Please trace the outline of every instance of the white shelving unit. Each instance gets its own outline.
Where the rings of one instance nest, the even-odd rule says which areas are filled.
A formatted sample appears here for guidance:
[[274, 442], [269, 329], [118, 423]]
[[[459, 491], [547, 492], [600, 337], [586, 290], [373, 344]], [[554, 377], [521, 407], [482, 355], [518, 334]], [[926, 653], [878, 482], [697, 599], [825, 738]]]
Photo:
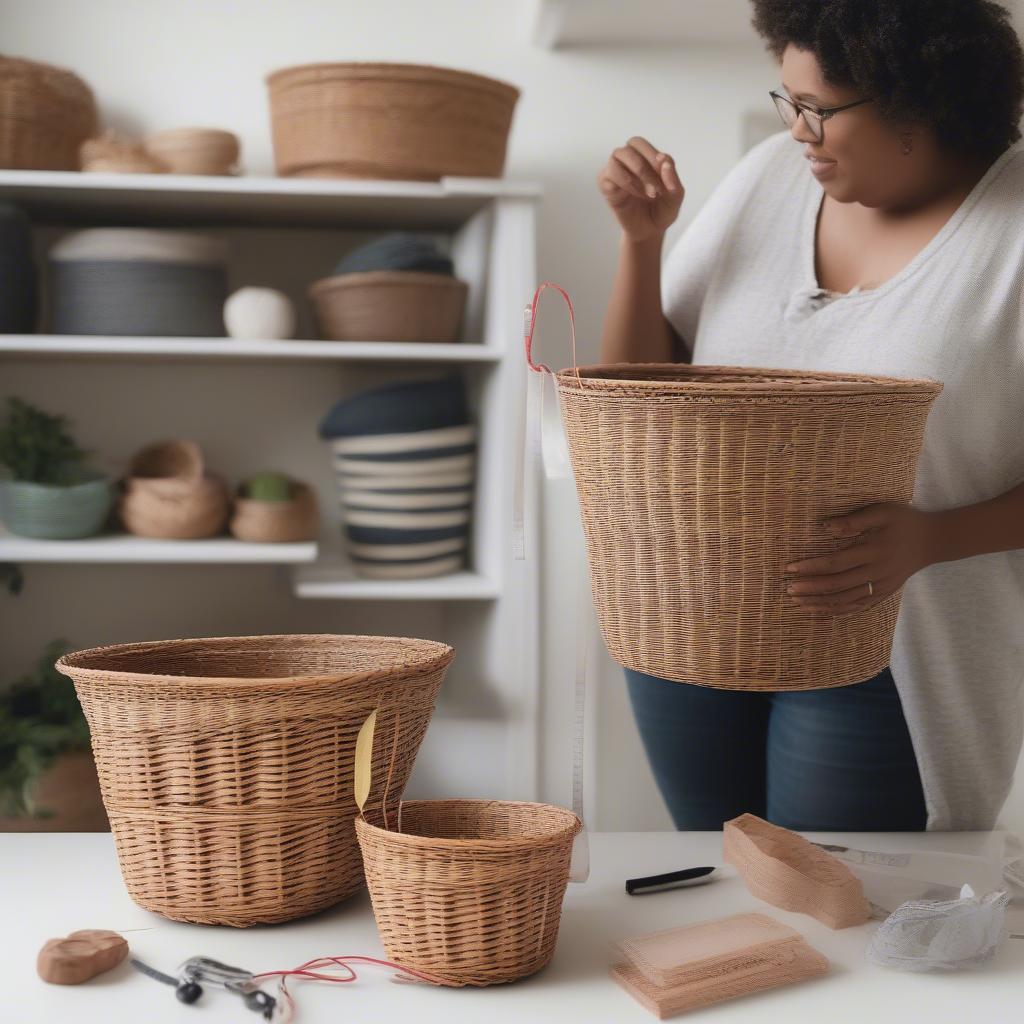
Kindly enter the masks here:
[[78, 540], [46, 540], [14, 536], [0, 528], [0, 561], [19, 563], [54, 563], [135, 564], [158, 563], [181, 564], [289, 564], [314, 562], [317, 557], [317, 544], [311, 543], [260, 544], [243, 542], [228, 537], [197, 540], [158, 540], [128, 535], [106, 535]]
[[[539, 632], [539, 568], [537, 560], [515, 561], [512, 552], [512, 498], [518, 418], [526, 390], [521, 338], [522, 310], [536, 286], [534, 219], [540, 188], [529, 182], [455, 178], [429, 183], [0, 171], [0, 200], [18, 203], [36, 223], [40, 253], [61, 230], [89, 226], [170, 226], [246, 238], [229, 270], [230, 288], [255, 282], [280, 287], [304, 304], [305, 285], [323, 270], [324, 255], [355, 234], [400, 228], [446, 236], [457, 275], [471, 286], [462, 336], [457, 344], [28, 335], [0, 337], [0, 389], [69, 415], [77, 430], [93, 427], [86, 446], [122, 464], [132, 450], [160, 436], [194, 437], [205, 448], [212, 469], [237, 475], [265, 466], [283, 469], [317, 487], [324, 525], [318, 544], [247, 545], [227, 537], [195, 542], [159, 542], [120, 535], [76, 541], [36, 541], [0, 533], [0, 560], [24, 565], [28, 592], [34, 563], [48, 563], [38, 585], [53, 589], [55, 634], [71, 628], [73, 594], [111, 594], [104, 609], [85, 607], [85, 621], [148, 621], [130, 594], [162, 588], [164, 576], [124, 577], [123, 573], [163, 574], [171, 564], [192, 567], [175, 576], [175, 630], [201, 636], [247, 631], [246, 605], [258, 607], [265, 622], [329, 622], [333, 630], [433, 636], [455, 645], [458, 653], [417, 765], [426, 791], [532, 799], [537, 796]], [[454, 370], [463, 374], [479, 435], [471, 549], [466, 571], [432, 579], [394, 581], [359, 578], [344, 558], [336, 509], [336, 486], [327, 451], [315, 434], [315, 423], [333, 399], [379, 382]], [[454, 730], [488, 757], [472, 779], [450, 777], [443, 751]], [[531, 472], [527, 485], [527, 514], [538, 523], [539, 482]], [[195, 624], [181, 603], [196, 594]]]
[[149, 360], [158, 359], [262, 360], [281, 361], [299, 360], [325, 362], [337, 361], [447, 363], [485, 363], [498, 361], [502, 355], [499, 349], [477, 343], [457, 344], [424, 344], [395, 342], [242, 340], [226, 338], [177, 338], [28, 335], [0, 335], [0, 356], [11, 355], [43, 358], [56, 355], [68, 358], [130, 357]]

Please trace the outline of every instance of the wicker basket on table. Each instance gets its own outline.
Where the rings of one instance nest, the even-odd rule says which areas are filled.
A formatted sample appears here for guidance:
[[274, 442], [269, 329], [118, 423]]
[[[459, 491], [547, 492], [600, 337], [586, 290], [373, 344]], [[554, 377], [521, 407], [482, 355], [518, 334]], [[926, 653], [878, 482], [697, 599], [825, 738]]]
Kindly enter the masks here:
[[353, 774], [355, 741], [362, 721], [376, 708], [380, 732], [395, 757], [389, 792], [401, 794], [430, 719], [436, 696], [454, 652], [444, 644], [419, 639], [333, 635], [291, 635], [173, 640], [96, 648], [65, 655], [56, 666], [72, 678], [90, 728], [94, 756], [128, 894], [141, 906], [175, 920], [241, 926], [290, 920], [334, 905], [361, 887], [363, 871], [354, 830]]
[[442, 800], [402, 802], [399, 816], [391, 815], [396, 832], [381, 826], [381, 812], [354, 819], [374, 914], [383, 946], [392, 962], [423, 971], [451, 986], [482, 986], [513, 981], [541, 970], [553, 957], [568, 878], [573, 839], [583, 825], [572, 811], [544, 804], [489, 800]]
[[72, 72], [45, 64], [12, 57], [0, 56], [0, 167], [14, 169], [79, 170], [79, 148], [84, 141], [97, 133], [98, 115], [93, 93], [87, 84]]
[[736, 690], [797, 690], [840, 686], [870, 679], [888, 665], [901, 591], [864, 609], [837, 616], [785, 604], [786, 563], [836, 551], [851, 542], [825, 536], [821, 520], [876, 502], [910, 502], [929, 409], [943, 387], [939, 382], [853, 374], [679, 364], [623, 364], [572, 368], [555, 375], [583, 520], [593, 594], [605, 643], [615, 660], [629, 668], [668, 679]]

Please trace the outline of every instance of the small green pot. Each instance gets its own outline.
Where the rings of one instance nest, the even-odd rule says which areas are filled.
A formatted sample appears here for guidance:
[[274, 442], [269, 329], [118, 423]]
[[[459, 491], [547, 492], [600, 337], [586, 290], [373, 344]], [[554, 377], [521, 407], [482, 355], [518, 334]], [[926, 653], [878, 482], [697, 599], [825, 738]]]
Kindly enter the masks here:
[[101, 531], [109, 513], [112, 501], [111, 483], [104, 477], [92, 474], [77, 482], [65, 485], [38, 483], [14, 480], [0, 480], [0, 516], [11, 533], [26, 537], [42, 539], [72, 539], [93, 536]]

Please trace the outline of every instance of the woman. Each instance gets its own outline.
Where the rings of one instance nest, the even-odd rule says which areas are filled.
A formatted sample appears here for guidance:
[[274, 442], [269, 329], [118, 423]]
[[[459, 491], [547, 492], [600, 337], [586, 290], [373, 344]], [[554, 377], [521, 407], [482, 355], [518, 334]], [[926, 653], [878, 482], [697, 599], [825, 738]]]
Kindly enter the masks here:
[[719, 829], [723, 821], [747, 810], [789, 828], [811, 830], [992, 829], [1012, 784], [1022, 739], [1024, 648], [1024, 159], [1018, 126], [1024, 93], [1024, 55], [1003, 8], [985, 0], [754, 0], [754, 25], [781, 63], [781, 84], [771, 97], [788, 129], [756, 146], [725, 178], [661, 265], [662, 238], [678, 213], [685, 193], [673, 159], [639, 136], [614, 152], [597, 180], [621, 227], [620, 260], [603, 332], [602, 360], [783, 367], [933, 378], [945, 383], [928, 421], [912, 505], [874, 504], [822, 525], [850, 542], [840, 553], [793, 563], [790, 600], [824, 616], [865, 608], [904, 588], [889, 667], [874, 679], [835, 689], [781, 693], [728, 692], [626, 671], [631, 703], [657, 781], [678, 829]]

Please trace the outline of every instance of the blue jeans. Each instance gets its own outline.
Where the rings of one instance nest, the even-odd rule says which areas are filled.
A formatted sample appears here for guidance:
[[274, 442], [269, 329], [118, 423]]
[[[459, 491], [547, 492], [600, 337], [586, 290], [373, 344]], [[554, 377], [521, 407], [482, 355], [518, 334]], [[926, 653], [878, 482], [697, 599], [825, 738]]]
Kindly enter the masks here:
[[658, 786], [678, 830], [720, 830], [724, 821], [748, 811], [788, 829], [810, 831], [924, 831], [927, 813], [916, 759], [894, 680], [888, 669], [861, 683], [829, 689], [780, 692], [731, 691], [666, 680], [627, 669], [625, 673], [633, 712]]

